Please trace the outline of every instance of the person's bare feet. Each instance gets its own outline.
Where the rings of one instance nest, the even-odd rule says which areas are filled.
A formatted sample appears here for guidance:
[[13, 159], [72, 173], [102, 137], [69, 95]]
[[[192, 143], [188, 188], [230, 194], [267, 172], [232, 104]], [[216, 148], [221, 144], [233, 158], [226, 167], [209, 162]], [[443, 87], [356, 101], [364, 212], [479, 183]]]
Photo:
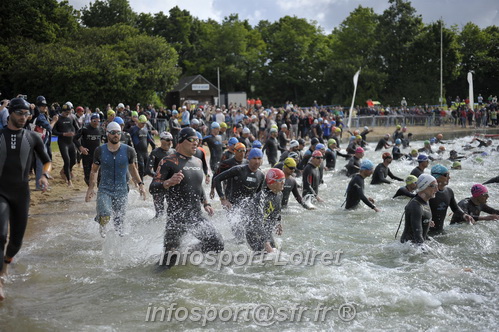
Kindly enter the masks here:
[[5, 279], [7, 276], [7, 264], [3, 264], [3, 268], [0, 272], [0, 301], [3, 301], [5, 298], [5, 294], [3, 288], [4, 283]]

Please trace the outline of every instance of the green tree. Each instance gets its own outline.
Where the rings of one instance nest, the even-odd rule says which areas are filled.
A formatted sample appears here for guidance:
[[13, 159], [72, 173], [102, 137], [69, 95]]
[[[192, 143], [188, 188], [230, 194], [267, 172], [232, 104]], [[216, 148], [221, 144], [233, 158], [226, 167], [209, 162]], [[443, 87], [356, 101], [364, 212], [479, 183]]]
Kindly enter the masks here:
[[136, 21], [136, 16], [131, 7], [128, 0], [97, 0], [93, 3], [90, 3], [89, 6], [85, 6], [82, 10], [82, 14], [81, 18], [84, 25], [88, 27], [105, 27], [120, 24], [134, 25]]

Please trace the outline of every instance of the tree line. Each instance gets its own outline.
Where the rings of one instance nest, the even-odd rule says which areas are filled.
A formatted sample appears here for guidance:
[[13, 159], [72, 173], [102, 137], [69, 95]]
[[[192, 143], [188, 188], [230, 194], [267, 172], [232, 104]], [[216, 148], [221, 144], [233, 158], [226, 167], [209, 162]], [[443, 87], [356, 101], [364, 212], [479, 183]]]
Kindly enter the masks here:
[[0, 90], [6, 98], [21, 93], [33, 98], [43, 94], [48, 100], [63, 102], [67, 100], [92, 107], [121, 102], [163, 105], [167, 95], [183, 75], [202, 75], [216, 85], [219, 67], [222, 92], [245, 91], [251, 97], [260, 98], [265, 105], [281, 105], [288, 100], [306, 107], [314, 102], [325, 105], [350, 105], [353, 89], [352, 75], [361, 67], [356, 102], [363, 105], [366, 99], [378, 100], [387, 105], [398, 105], [404, 96], [410, 105], [439, 104], [440, 84], [440, 42], [442, 28], [444, 97], [451, 96], [466, 97], [468, 91], [466, 77], [468, 71], [474, 71], [475, 96], [497, 94], [499, 87], [499, 30], [496, 25], [482, 29], [470, 22], [460, 29], [440, 21], [424, 24], [408, 0], [388, 0], [390, 7], [379, 15], [371, 8], [359, 6], [333, 31], [325, 32], [316, 22], [297, 17], [286, 16], [273, 23], [263, 19], [254, 27], [234, 13], [220, 22], [199, 19], [176, 6], [167, 13], [135, 13], [127, 0], [96, 0], [78, 12], [67, 1], [47, 0], [4, 0], [0, 5], [0, 37], [3, 42], [0, 46]]

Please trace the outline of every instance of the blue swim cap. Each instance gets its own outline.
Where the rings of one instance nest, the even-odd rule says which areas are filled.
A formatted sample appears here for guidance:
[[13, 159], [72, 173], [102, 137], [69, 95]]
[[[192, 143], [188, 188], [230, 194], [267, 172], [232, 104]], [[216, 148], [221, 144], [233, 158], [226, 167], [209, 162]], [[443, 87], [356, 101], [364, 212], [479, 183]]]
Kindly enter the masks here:
[[445, 166], [438, 164], [431, 168], [431, 174], [434, 178], [438, 179], [439, 177], [449, 173], [449, 171]]
[[424, 154], [419, 154], [417, 158], [417, 161], [420, 162], [428, 161], [428, 156]]
[[325, 145], [321, 143], [320, 143], [316, 145], [315, 150], [326, 149]]
[[261, 158], [263, 157], [263, 153], [260, 149], [256, 148], [252, 148], [249, 153], [248, 156], [248, 160], [250, 160], [254, 158]]
[[220, 124], [217, 122], [212, 122], [211, 125], [211, 129], [216, 129], [220, 128]]
[[262, 143], [258, 140], [255, 140], [252, 144], [252, 148], [256, 148], [260, 149], [262, 147]]
[[374, 166], [374, 165], [371, 161], [366, 159], [362, 161], [360, 166], [360, 170], [373, 170]]
[[[116, 116], [113, 121], [119, 124], [119, 125], [124, 124], [124, 120], [121, 117], [117, 116]], [[98, 114], [96, 114], [94, 115], [92, 115], [91, 119], [93, 119], [95, 115], [97, 115], [97, 118], [100, 118]]]
[[200, 132], [196, 131], [196, 134], [199, 139], [202, 140], [202, 136]]
[[173, 110], [172, 113], [172, 115], [178, 115], [178, 111], [177, 110]]
[[228, 141], [228, 145], [231, 146], [232, 146], [238, 143], [239, 142], [237, 138], [235, 137], [231, 137]]
[[395, 141], [395, 145], [396, 143], [397, 145], [403, 143], [400, 141], [402, 140], [397, 138]]
[[430, 143], [435, 143], [436, 142], [436, 138], [431, 138], [430, 141]]

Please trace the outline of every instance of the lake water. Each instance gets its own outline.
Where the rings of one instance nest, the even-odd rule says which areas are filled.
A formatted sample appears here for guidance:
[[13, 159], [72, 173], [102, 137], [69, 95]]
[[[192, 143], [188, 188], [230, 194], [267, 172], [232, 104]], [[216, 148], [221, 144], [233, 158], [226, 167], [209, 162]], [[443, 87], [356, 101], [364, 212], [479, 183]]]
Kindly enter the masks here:
[[[340, 208], [349, 179], [336, 173], [327, 173], [319, 194], [327, 201], [312, 211], [303, 210], [291, 196], [289, 209], [283, 214], [284, 232], [277, 240], [282, 254], [270, 256], [274, 261], [254, 259], [253, 264], [233, 264], [222, 267], [197, 261], [159, 273], [154, 266], [161, 254], [164, 220], [153, 220], [154, 213], [151, 198], [143, 203], [135, 190], [131, 190], [124, 238], [110, 232], [105, 240], [99, 236], [98, 226], [93, 220], [96, 202], [84, 203], [83, 196], [48, 206], [45, 214], [32, 218], [23, 248], [16, 258], [6, 289], [7, 298], [0, 306], [0, 331], [176, 331], [191, 330], [258, 331], [266, 327], [275, 331], [311, 331], [326, 330], [357, 331], [396, 331], [419, 330], [442, 331], [498, 331], [499, 304], [498, 221], [484, 221], [474, 225], [449, 226], [446, 219], [446, 234], [436, 237], [428, 243], [426, 252], [399, 242], [402, 227], [396, 241], [394, 237], [407, 199], [390, 199], [402, 182], [372, 187], [366, 179], [366, 192], [383, 211], [378, 213], [364, 206], [350, 213]], [[498, 175], [499, 154], [491, 154], [478, 162], [471, 158], [462, 162], [463, 170], [452, 170], [450, 184], [458, 200], [468, 197], [470, 186]], [[211, 219], [226, 239], [226, 254], [239, 254], [239, 263], [250, 251], [247, 245], [235, 243], [218, 199], [213, 205], [217, 212]], [[393, 173], [404, 179], [415, 165], [394, 161], [390, 167]], [[490, 194], [489, 205], [498, 208], [499, 184], [488, 185]], [[376, 164], [382, 161], [372, 142], [365, 156]], [[472, 137], [465, 137], [445, 144], [447, 151], [463, 146]], [[299, 260], [315, 252], [315, 264], [306, 265]], [[187, 246], [195, 242], [192, 237], [186, 237]], [[340, 157], [337, 168], [341, 168], [346, 162]], [[423, 146], [420, 141], [411, 143], [414, 148]], [[334, 259], [320, 261], [325, 253]]]

